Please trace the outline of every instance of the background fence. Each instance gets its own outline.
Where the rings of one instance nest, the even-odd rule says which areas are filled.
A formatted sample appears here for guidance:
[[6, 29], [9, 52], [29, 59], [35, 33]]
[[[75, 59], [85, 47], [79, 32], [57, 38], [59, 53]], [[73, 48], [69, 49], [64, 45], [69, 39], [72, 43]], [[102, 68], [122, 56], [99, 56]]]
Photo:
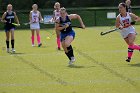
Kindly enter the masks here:
[[[14, 4], [13, 5], [15, 10], [16, 9], [20, 10], [23, 9], [31, 9], [31, 7], [33, 3], [36, 3], [40, 6], [38, 7], [42, 9], [49, 8], [53, 8], [54, 3], [58, 1], [59, 2], [60, 2], [62, 7], [68, 7], [66, 8], [70, 7], [68, 8], [73, 7], [101, 7], [106, 6], [110, 7], [115, 6], [119, 6], [117, 5], [121, 2], [123, 2], [126, 0], [85, 0], [87, 1], [83, 0], [0, 0], [0, 10], [5, 10], [8, 3]], [[138, 0], [132, 0], [132, 6], [138, 6], [140, 5], [140, 1]]]
[[[111, 19], [108, 19], [107, 17], [107, 13], [111, 12], [115, 12], [117, 17], [118, 13], [118, 11], [117, 7], [95, 7], [93, 8], [68, 8], [67, 11], [69, 14], [74, 13], [79, 14], [82, 18], [86, 26], [105, 26], [114, 25], [115, 23], [115, 18]], [[16, 10], [16, 12], [19, 18], [21, 24], [22, 23], [27, 23], [29, 20], [29, 14], [30, 10]], [[52, 15], [53, 13], [53, 9], [41, 9], [42, 16], [47, 15]], [[132, 11], [139, 16], [140, 16], [140, 11], [139, 13], [140, 7], [133, 7]], [[42, 28], [54, 27], [54, 25], [52, 24], [42, 24], [41, 27]], [[18, 28], [25, 29], [29, 28], [29, 25], [26, 26], [24, 25], [23, 25]], [[78, 21], [76, 20], [77, 21], [72, 21], [74, 25], [76, 25]], [[3, 29], [3, 24], [0, 24], [0, 29]], [[1, 12], [1, 16], [2, 14], [4, 12]]]

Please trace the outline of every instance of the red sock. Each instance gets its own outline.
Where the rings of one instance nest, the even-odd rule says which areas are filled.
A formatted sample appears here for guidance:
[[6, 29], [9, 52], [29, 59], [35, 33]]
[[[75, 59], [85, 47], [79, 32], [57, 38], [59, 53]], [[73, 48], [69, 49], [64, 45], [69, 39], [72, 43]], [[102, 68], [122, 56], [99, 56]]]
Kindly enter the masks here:
[[31, 36], [32, 41], [32, 45], [34, 45], [34, 36]]
[[57, 45], [59, 49], [61, 45], [60, 42], [60, 37], [57, 37]]
[[140, 46], [138, 45], [133, 45], [133, 49], [138, 50], [140, 50]]
[[128, 58], [130, 58], [130, 60], [133, 54], [133, 49], [129, 47], [128, 48]]
[[37, 39], [39, 45], [40, 43], [40, 35], [37, 35]]

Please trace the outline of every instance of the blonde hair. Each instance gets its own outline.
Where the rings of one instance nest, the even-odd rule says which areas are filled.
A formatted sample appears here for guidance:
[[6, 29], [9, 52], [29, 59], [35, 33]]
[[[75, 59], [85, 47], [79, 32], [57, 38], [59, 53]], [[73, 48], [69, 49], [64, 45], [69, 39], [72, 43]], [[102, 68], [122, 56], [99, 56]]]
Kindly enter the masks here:
[[60, 7], [60, 3], [59, 2], [55, 2], [54, 7], [55, 9], [58, 4]]
[[128, 3], [131, 4], [131, 0], [126, 0], [125, 3], [128, 4]]
[[66, 13], [66, 8], [62, 7], [61, 9], [60, 7], [60, 11], [65, 11]]
[[7, 7], [12, 7], [12, 4], [8, 4]]
[[36, 6], [38, 9], [38, 5], [37, 4], [33, 4], [32, 7], [32, 8]]

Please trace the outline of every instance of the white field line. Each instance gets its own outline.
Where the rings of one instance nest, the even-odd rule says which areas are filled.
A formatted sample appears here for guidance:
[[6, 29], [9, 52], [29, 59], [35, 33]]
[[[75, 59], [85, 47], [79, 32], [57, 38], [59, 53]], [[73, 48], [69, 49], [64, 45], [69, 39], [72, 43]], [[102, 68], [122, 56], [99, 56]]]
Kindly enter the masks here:
[[[97, 84], [113, 84], [111, 83], [118, 84], [122, 84], [120, 83], [124, 84], [123, 83], [125, 84], [125, 81], [121, 80], [103, 80], [97, 79], [99, 80], [80, 80], [76, 81], [68, 82], [68, 85], [83, 85], [94, 84], [92, 85]], [[43, 83], [45, 82], [35, 83], [0, 83], [0, 87], [8, 87], [23, 86], [39, 86], [54, 85], [59, 85], [59, 83], [54, 81], [50, 82], [52, 81], [48, 81], [48, 82]], [[136, 78], [135, 80], [133, 77], [133, 80], [138, 81], [140, 81], [140, 78]]]

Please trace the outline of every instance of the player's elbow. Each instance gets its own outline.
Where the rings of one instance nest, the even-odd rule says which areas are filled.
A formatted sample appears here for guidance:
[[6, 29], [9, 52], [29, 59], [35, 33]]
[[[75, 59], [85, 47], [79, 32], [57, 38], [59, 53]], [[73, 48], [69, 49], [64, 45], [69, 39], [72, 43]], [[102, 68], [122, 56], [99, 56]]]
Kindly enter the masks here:
[[76, 18], [79, 19], [81, 18], [80, 15], [76, 14]]
[[56, 32], [58, 29], [57, 27], [54, 28]]
[[138, 21], [140, 21], [140, 17], [138, 17]]
[[61, 29], [59, 27], [55, 27], [55, 31], [59, 31]]

